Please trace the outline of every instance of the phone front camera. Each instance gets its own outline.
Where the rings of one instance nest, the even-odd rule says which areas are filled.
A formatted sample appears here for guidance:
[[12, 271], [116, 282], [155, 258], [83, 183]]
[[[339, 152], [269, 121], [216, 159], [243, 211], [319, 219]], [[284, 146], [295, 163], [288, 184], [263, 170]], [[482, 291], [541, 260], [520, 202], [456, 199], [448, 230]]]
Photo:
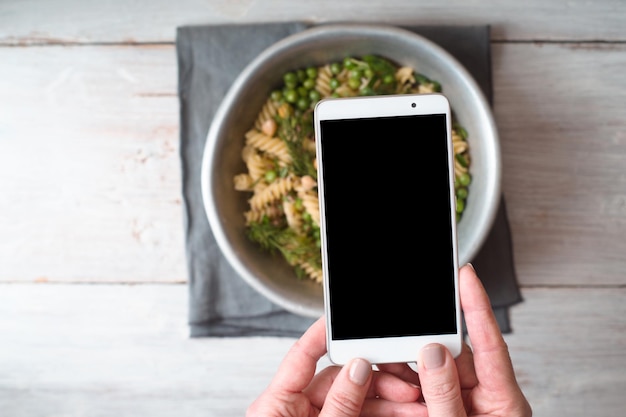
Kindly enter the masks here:
[[414, 108], [416, 107], [416, 103], [412, 102], [414, 103], [411, 103], [411, 107]]

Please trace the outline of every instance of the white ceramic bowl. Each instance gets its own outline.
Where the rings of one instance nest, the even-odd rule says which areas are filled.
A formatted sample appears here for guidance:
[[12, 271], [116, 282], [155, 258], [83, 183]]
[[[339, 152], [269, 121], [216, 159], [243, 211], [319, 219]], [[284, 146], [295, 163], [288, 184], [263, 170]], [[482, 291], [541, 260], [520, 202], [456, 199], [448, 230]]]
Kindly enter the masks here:
[[438, 45], [412, 32], [395, 27], [366, 24], [332, 24], [311, 28], [281, 40], [259, 54], [239, 75], [227, 93], [216, 113], [207, 137], [203, 158], [201, 176], [202, 195], [208, 220], [217, 242], [225, 257], [246, 282], [273, 302], [298, 315], [316, 317], [323, 314], [323, 288], [311, 280], [297, 279], [294, 270], [281, 258], [264, 252], [246, 237], [244, 213], [248, 208], [248, 193], [234, 190], [233, 176], [246, 171], [241, 156], [245, 133], [252, 125], [268, 95], [281, 84], [283, 74], [290, 70], [342, 60], [346, 56], [373, 54], [383, 56], [399, 64], [411, 66], [417, 71], [441, 83], [443, 94], [447, 96], [458, 121], [469, 133], [468, 141], [470, 149], [472, 181], [466, 206], [458, 226], [459, 250], [459, 261], [461, 265], [472, 260], [487, 237], [496, 215], [501, 193], [501, 160], [498, 134], [489, 103], [472, 77], [458, 61]]

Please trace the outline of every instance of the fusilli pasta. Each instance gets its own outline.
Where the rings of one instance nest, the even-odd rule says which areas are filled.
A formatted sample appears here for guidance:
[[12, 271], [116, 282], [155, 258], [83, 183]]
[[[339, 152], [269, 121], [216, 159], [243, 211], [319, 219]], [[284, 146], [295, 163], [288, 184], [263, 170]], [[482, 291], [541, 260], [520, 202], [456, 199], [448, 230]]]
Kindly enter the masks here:
[[[297, 70], [284, 75], [282, 88], [274, 91], [262, 106], [253, 124], [245, 134], [245, 144], [240, 154], [247, 171], [233, 177], [234, 189], [252, 194], [248, 199], [249, 210], [243, 213], [250, 238], [265, 249], [280, 251], [286, 261], [293, 266], [298, 276], [321, 284], [322, 277], [319, 232], [320, 214], [316, 180], [317, 176], [312, 117], [314, 105], [321, 99], [328, 97], [343, 97], [364, 95], [441, 92], [439, 83], [428, 78], [411, 67], [397, 65], [381, 57], [364, 56], [358, 59], [349, 56], [342, 62], [330, 62], [324, 65]], [[457, 191], [457, 219], [461, 217], [471, 177], [469, 173], [470, 160], [467, 132], [456, 122], [453, 126], [452, 141], [454, 152], [455, 187]]]

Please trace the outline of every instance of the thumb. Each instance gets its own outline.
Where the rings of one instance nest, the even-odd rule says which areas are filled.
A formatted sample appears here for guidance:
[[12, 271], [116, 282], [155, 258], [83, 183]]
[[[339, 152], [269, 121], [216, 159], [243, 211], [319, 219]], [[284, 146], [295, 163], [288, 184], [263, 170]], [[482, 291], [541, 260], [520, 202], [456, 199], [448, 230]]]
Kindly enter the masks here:
[[428, 409], [429, 417], [466, 417], [466, 415], [461, 394], [459, 379], [455, 362], [452, 356], [449, 352], [443, 345], [433, 343], [424, 347], [420, 352], [418, 359], [418, 370], [422, 392]]
[[359, 416], [371, 382], [372, 366], [367, 360], [358, 358], [350, 361], [341, 371], [337, 376], [326, 397], [320, 416], [347, 417], [355, 417]]

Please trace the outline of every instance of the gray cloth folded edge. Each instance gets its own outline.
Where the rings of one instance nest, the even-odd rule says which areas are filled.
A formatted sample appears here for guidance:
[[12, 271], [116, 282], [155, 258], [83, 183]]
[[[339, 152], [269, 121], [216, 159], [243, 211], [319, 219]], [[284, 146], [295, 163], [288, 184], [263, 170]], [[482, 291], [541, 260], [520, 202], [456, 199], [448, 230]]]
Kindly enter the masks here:
[[[189, 277], [189, 317], [190, 337], [255, 336], [274, 336], [297, 337], [313, 322], [313, 318], [295, 315], [272, 303], [249, 286], [230, 266], [220, 252], [206, 219], [200, 189], [200, 171], [204, 146], [211, 119], [235, 77], [256, 55], [279, 39], [310, 27], [307, 22], [185, 26], [177, 28], [176, 46], [178, 62], [178, 88], [180, 104], [180, 146], [186, 254]], [[508, 307], [522, 301], [517, 282], [512, 255], [512, 244], [504, 200], [502, 197], [497, 217], [489, 237], [472, 263], [479, 274], [491, 298], [493, 309], [501, 329], [505, 334], [512, 331], [509, 321]], [[473, 76], [491, 102], [492, 97], [491, 76], [490, 35], [489, 26], [399, 26], [422, 35], [440, 45], [458, 59]]]

